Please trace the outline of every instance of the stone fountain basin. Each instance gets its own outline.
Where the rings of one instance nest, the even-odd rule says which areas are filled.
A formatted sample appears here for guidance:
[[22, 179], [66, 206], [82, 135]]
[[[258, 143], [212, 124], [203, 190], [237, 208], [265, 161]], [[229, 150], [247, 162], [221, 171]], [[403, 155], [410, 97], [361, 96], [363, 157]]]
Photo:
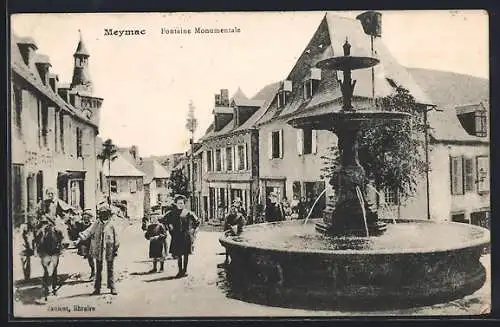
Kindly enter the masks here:
[[358, 109], [355, 111], [333, 111], [327, 106], [326, 106], [312, 112], [305, 112], [288, 121], [288, 124], [296, 128], [312, 128], [318, 130], [335, 130], [335, 126], [345, 126], [346, 123], [350, 125], [358, 125], [364, 122], [373, 121], [399, 121], [407, 119], [411, 117], [409, 113], [394, 111], [387, 111], [367, 109]]
[[357, 307], [372, 309], [380, 307], [409, 307], [446, 302], [466, 296], [481, 288], [486, 279], [486, 272], [479, 260], [483, 250], [489, 243], [489, 231], [481, 227], [458, 223], [444, 223], [416, 220], [399, 220], [397, 224], [388, 223], [388, 230], [384, 235], [377, 237], [328, 237], [314, 231], [314, 222], [292, 221], [251, 225], [239, 236], [224, 235], [219, 240], [231, 257], [229, 279], [247, 293], [257, 293], [268, 300], [272, 298], [276, 305], [296, 303], [319, 303], [337, 308], [345, 306], [350, 308]]

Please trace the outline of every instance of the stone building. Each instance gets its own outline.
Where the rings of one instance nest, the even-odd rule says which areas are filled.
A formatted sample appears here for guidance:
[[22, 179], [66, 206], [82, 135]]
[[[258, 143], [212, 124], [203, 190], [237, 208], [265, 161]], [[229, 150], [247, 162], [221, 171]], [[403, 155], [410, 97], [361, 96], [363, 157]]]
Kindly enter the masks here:
[[372, 55], [371, 50], [370, 37], [364, 33], [361, 23], [356, 20], [340, 17], [327, 13], [286, 79], [282, 81], [277, 94], [268, 109], [257, 122], [260, 155], [259, 166], [261, 201], [265, 203], [270, 192], [278, 193], [281, 199], [301, 199], [311, 206], [315, 200], [319, 198], [314, 215], [320, 216], [325, 204], [325, 196], [319, 197], [324, 189], [329, 190], [326, 195], [331, 196], [332, 190], [322, 170], [326, 166], [323, 157], [331, 155], [331, 147], [337, 145], [337, 138], [332, 132], [307, 129], [295, 129], [286, 122], [294, 117], [329, 110], [340, 110], [342, 105], [341, 93], [338, 80], [342, 75], [332, 70], [322, 70], [315, 67], [316, 63], [331, 56], [343, 55], [343, 45], [347, 38], [352, 47], [351, 56], [377, 56], [381, 61], [374, 71], [374, 89], [372, 94], [371, 69], [352, 71], [352, 78], [357, 81], [353, 96], [353, 106], [359, 110], [369, 107], [373, 93], [377, 98], [391, 94], [395, 82], [409, 89], [418, 102], [424, 104], [429, 103], [428, 99], [408, 73], [391, 55], [380, 39], [376, 39], [374, 45], [376, 52]]
[[96, 137], [98, 133], [100, 110], [103, 99], [93, 96], [92, 83], [89, 72], [89, 53], [81, 37], [73, 55], [74, 69], [71, 85], [67, 86], [60, 85], [58, 75], [51, 71], [50, 57], [39, 52], [35, 40], [29, 37], [11, 36], [11, 110], [12, 190], [13, 220], [16, 225], [25, 220], [26, 214], [34, 209], [38, 201], [43, 199], [48, 188], [52, 188], [56, 192], [57, 196], [71, 205], [82, 209], [89, 208], [95, 212], [98, 180], [96, 154]]
[[235, 93], [230, 100], [227, 90], [223, 89], [219, 94], [215, 94], [214, 113], [214, 121], [201, 139], [202, 147], [202, 189], [203, 207], [208, 219], [221, 219], [230, 204], [237, 198], [241, 199], [243, 206], [251, 217], [254, 213], [255, 206], [258, 202], [259, 192], [258, 184], [259, 172], [259, 133], [254, 127], [255, 123], [267, 109], [276, 92], [278, 84], [274, 83], [265, 87], [250, 99], [239, 89]]
[[169, 172], [155, 160], [147, 158], [140, 158], [137, 168], [145, 174], [144, 179], [144, 212], [149, 213], [152, 207], [159, 207], [164, 212], [165, 212], [167, 205], [171, 203], [170, 192], [168, 186]]
[[[476, 224], [488, 227], [490, 212], [490, 179], [489, 164], [490, 160], [489, 119], [490, 106], [488, 101], [489, 95], [489, 80], [450, 72], [421, 69], [409, 69], [413, 77], [436, 106], [435, 110], [429, 111], [427, 119], [430, 126], [428, 141], [428, 154], [430, 169], [428, 177], [429, 186], [426, 192], [426, 177], [422, 179], [420, 189], [424, 190], [416, 195], [412, 205], [401, 205], [399, 215], [403, 217], [428, 218], [434, 220], [449, 220]], [[398, 197], [392, 197], [396, 201]]]
[[102, 169], [106, 181], [103, 185], [104, 194], [110, 194], [111, 202], [120, 207], [123, 208], [124, 215], [135, 220], [142, 219], [144, 215], [144, 178], [145, 174], [139, 170], [131, 163], [120, 154], [117, 154], [116, 158], [111, 161], [111, 165], [109, 166], [108, 160], [105, 160]]

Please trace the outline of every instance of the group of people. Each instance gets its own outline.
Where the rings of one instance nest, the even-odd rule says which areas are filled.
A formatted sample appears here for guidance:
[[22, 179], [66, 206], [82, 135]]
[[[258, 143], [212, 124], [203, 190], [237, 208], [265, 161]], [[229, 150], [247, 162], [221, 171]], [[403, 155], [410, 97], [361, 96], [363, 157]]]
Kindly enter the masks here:
[[[173, 257], [177, 259], [178, 267], [178, 272], [176, 278], [183, 277], [187, 275], [189, 256], [193, 252], [196, 235], [200, 222], [197, 216], [186, 208], [186, 197], [182, 195], [176, 195], [174, 198], [174, 207], [170, 208], [163, 217], [153, 216], [149, 224], [146, 228], [145, 237], [150, 242], [149, 249], [149, 256], [153, 261], [153, 267], [149, 272], [151, 273], [164, 271], [164, 264], [168, 248]], [[171, 236], [170, 246], [167, 246], [167, 231]], [[158, 271], [158, 262], [160, 266]]]

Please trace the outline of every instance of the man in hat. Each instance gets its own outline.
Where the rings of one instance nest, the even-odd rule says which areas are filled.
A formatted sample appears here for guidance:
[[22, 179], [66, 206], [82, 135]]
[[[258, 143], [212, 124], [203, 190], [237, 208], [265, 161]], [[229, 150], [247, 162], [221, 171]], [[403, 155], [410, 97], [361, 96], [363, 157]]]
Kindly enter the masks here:
[[281, 204], [279, 203], [277, 194], [273, 192], [272, 191], [269, 195], [269, 200], [270, 200], [265, 210], [265, 217], [267, 222], [274, 222], [281, 221], [285, 220], [285, 213], [283, 208]]
[[99, 207], [97, 211], [97, 220], [90, 225], [86, 230], [80, 233], [76, 244], [79, 244], [83, 241], [90, 239], [90, 249], [89, 254], [96, 262], [95, 280], [93, 296], [100, 294], [102, 277], [103, 261], [106, 261], [107, 271], [107, 286], [110, 290], [111, 294], [116, 295], [117, 293], [114, 282], [113, 272], [114, 274], [114, 259], [117, 255], [119, 244], [117, 229], [112, 218], [113, 215], [110, 206], [106, 204]]

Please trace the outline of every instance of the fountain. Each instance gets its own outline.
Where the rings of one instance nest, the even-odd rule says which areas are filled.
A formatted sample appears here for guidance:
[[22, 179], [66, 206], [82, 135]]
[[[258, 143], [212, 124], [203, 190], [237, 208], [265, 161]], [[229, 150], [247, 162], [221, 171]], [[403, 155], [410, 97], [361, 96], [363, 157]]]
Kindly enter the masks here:
[[489, 242], [489, 231], [480, 227], [459, 223], [416, 220], [400, 220], [398, 224], [390, 223], [394, 219], [381, 219], [374, 204], [366, 196], [366, 181], [365, 172], [358, 159], [358, 139], [365, 122], [376, 120], [404, 120], [411, 115], [402, 112], [371, 109], [355, 110], [351, 101], [356, 81], [351, 80], [351, 70], [373, 67], [380, 62], [376, 58], [350, 56], [350, 45], [346, 39], [344, 46], [344, 56], [332, 57], [318, 62], [317, 67], [324, 69], [331, 69], [344, 72], [341, 87], [343, 104], [341, 110], [317, 114], [306, 113], [287, 122], [297, 128], [312, 128], [316, 130], [328, 130], [337, 134], [341, 165], [330, 182], [335, 188], [335, 198], [328, 200], [322, 219], [313, 219], [309, 224], [296, 221], [260, 224], [246, 227], [243, 233], [237, 236], [226, 234], [219, 240], [231, 257], [228, 277], [233, 286], [243, 292], [248, 299], [264, 299], [268, 304], [287, 305], [320, 303], [332, 308], [361, 306], [365, 308], [413, 306], [445, 302], [463, 297], [476, 291], [484, 284], [486, 276], [485, 270], [479, 260], [483, 249]]

